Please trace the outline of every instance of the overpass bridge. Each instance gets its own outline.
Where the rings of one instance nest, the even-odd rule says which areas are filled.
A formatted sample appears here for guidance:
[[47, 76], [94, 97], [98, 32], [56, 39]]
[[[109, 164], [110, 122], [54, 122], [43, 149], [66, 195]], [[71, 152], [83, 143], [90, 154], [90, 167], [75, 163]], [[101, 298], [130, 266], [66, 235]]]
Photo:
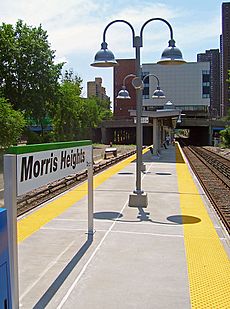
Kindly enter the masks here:
[[[163, 116], [159, 114], [158, 123], [158, 127], [163, 128], [159, 132], [159, 140], [164, 140], [166, 133], [167, 135], [172, 128], [181, 129], [189, 129], [189, 136], [188, 140], [190, 144], [197, 145], [213, 145], [213, 141], [214, 137], [220, 130], [224, 129], [226, 125], [230, 125], [230, 123], [219, 119], [210, 118], [182, 117], [181, 119], [181, 123], [177, 123], [178, 115], [178, 111], [174, 114], [164, 114]], [[96, 134], [97, 135], [96, 139], [100, 142], [107, 144], [111, 142], [118, 144], [135, 144], [136, 129], [136, 125], [133, 118], [121, 118], [104, 121], [101, 125]], [[151, 111], [143, 111], [143, 117], [148, 117], [149, 119], [148, 123], [143, 123], [143, 145], [149, 145], [153, 144], [154, 134], [153, 129], [156, 117], [156, 112]], [[130, 111], [130, 116], [135, 117], [135, 111]]]
[[220, 119], [206, 118], [190, 118], [186, 117], [181, 119], [182, 120], [180, 124], [177, 124], [176, 128], [179, 129], [188, 129], [189, 131], [189, 138], [188, 140], [190, 144], [197, 145], [213, 145], [213, 141], [215, 136], [219, 136], [219, 131], [224, 129], [226, 125], [230, 125], [230, 122], [227, 122]]

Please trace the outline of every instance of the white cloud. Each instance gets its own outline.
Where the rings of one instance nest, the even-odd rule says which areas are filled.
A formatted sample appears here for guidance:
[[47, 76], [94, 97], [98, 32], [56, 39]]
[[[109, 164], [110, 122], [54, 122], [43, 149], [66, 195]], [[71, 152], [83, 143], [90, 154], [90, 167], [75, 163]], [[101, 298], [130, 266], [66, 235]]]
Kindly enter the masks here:
[[[137, 36], [140, 32], [140, 28], [146, 20], [156, 17], [160, 17], [169, 21], [173, 28], [174, 36], [178, 47], [189, 52], [196, 46], [207, 46], [203, 49], [218, 48], [218, 46], [209, 46], [205, 45], [206, 40], [211, 40], [219, 36], [220, 32], [220, 17], [215, 14], [213, 19], [209, 14], [209, 19], [196, 17], [196, 11], [192, 12], [185, 9], [185, 5], [170, 6], [162, 3], [145, 0], [140, 1], [134, 0], [130, 1], [118, 0], [113, 1], [103, 0], [21, 0], [0, 0], [1, 12], [1, 22], [16, 24], [14, 23], [20, 18], [29, 25], [37, 26], [42, 23], [42, 29], [47, 30], [49, 40], [52, 49], [56, 50], [56, 62], [64, 62], [73, 67], [73, 62], [82, 72], [82, 77], [92, 75], [98, 75], [100, 71], [92, 71], [89, 67], [89, 59], [93, 60], [94, 55], [100, 47], [103, 32], [106, 25], [113, 20], [120, 19], [124, 19], [131, 23], [135, 30]], [[144, 47], [142, 50], [143, 62], [156, 61], [167, 44], [169, 37], [168, 27], [161, 22], [151, 22], [145, 27], [144, 34]], [[110, 48], [118, 58], [125, 58], [134, 57], [134, 50], [132, 47], [132, 39], [131, 32], [128, 26], [121, 23], [117, 23], [109, 28], [107, 32], [106, 38]]]
[[[173, 27], [177, 42], [183, 41], [183, 45], [191, 44], [199, 40], [218, 35], [219, 27], [216, 26], [218, 17], [209, 23], [205, 20], [193, 23], [192, 19], [185, 20], [189, 13], [181, 9], [170, 7], [164, 4], [146, 1], [146, 4], [135, 2], [135, 5], [128, 1], [117, 7], [113, 2], [100, 0], [96, 1], [90, 0], [27, 0], [10, 0], [6, 1], [0, 0], [3, 21], [13, 23], [20, 18], [24, 20], [27, 24], [36, 26], [42, 24], [43, 29], [47, 30], [52, 47], [57, 51], [58, 56], [65, 57], [73, 52], [86, 53], [90, 51], [95, 52], [99, 49], [102, 38], [103, 31], [106, 25], [113, 20], [118, 19], [124, 19], [130, 22], [133, 26], [137, 35], [139, 35], [141, 25], [150, 18], [159, 17], [169, 20]], [[107, 32], [107, 39], [109, 46], [112, 50], [118, 50], [120, 55], [127, 53], [133, 56], [132, 45], [132, 39], [130, 30], [128, 26], [120, 23], [110, 27]], [[144, 34], [144, 45], [146, 53], [154, 48], [155, 51], [162, 50], [166, 45], [169, 38], [169, 32], [166, 25], [165, 26], [160, 22], [151, 22], [145, 27]], [[183, 20], [183, 28], [176, 25]], [[122, 1], [117, 0], [118, 3]]]
[[20, 18], [31, 24], [37, 24], [44, 23], [56, 26], [60, 23], [65, 24], [71, 23], [78, 20], [82, 19], [86, 15], [88, 15], [99, 7], [96, 2], [89, 0], [69, 0], [65, 1], [61, 0], [30, 0], [32, 1], [24, 0], [8, 0], [1, 4], [1, 14], [5, 19], [10, 20], [16, 20]]
[[61, 63], [68, 64], [69, 62], [67, 58], [63, 56], [64, 57], [57, 57], [54, 59], [54, 63], [56, 64]]
[[179, 27], [177, 28], [178, 36], [182, 41], [183, 39], [184, 44], [194, 44], [199, 41], [217, 37], [219, 37], [220, 33], [219, 24], [219, 16], [215, 16], [215, 17], [208, 21], [207, 20], [203, 20], [198, 22], [189, 23], [185, 23], [181, 29]]
[[[178, 10], [171, 10], [164, 5], [158, 4], [150, 4], [144, 8], [140, 5], [134, 7], [131, 5], [116, 11], [116, 14], [106, 15], [105, 19], [100, 18], [104, 11], [112, 11], [105, 7], [92, 17], [89, 16], [93, 9], [88, 0], [89, 11], [85, 11], [84, 15], [85, 21], [76, 18], [75, 21], [71, 16], [72, 23], [66, 23], [60, 27], [50, 27], [49, 36], [54, 47], [60, 53], [85, 52], [92, 50], [95, 52], [99, 49], [102, 38], [103, 31], [106, 25], [113, 20], [120, 19], [124, 19], [130, 22], [135, 29], [136, 35], [139, 35], [141, 25], [148, 19], [160, 16], [166, 19], [174, 19], [183, 14]], [[125, 53], [133, 54], [132, 48], [132, 35], [128, 26], [123, 23], [118, 23], [113, 25], [108, 29], [106, 37], [110, 48], [114, 50], [118, 50], [120, 54]], [[169, 36], [169, 32], [166, 25], [162, 27], [161, 22], [155, 22], [152, 27], [150, 23], [146, 28], [147, 28], [144, 33], [146, 40], [157, 41], [163, 37], [165, 37], [168, 42]], [[157, 11], [157, 15], [151, 13]]]

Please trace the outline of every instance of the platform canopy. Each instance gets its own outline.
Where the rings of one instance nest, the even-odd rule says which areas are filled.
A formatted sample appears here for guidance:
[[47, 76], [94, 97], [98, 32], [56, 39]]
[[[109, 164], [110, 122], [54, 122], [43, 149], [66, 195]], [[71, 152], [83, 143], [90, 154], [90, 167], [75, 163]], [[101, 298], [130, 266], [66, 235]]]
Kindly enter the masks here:
[[[180, 111], [176, 109], [161, 109], [163, 110], [149, 111], [142, 111], [142, 117], [157, 118], [171, 118], [178, 117], [180, 113]], [[136, 110], [129, 110], [130, 114], [130, 116], [135, 117], [136, 115]]]

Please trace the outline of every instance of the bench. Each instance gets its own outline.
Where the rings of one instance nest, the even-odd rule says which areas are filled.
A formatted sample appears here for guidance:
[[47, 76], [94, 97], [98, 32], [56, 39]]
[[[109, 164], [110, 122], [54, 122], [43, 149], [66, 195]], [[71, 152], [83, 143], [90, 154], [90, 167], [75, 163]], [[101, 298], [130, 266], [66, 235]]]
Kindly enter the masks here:
[[105, 151], [104, 155], [104, 159], [107, 159], [107, 155], [110, 154], [112, 154], [115, 158], [117, 155], [117, 148], [108, 147], [110, 148], [106, 148]]

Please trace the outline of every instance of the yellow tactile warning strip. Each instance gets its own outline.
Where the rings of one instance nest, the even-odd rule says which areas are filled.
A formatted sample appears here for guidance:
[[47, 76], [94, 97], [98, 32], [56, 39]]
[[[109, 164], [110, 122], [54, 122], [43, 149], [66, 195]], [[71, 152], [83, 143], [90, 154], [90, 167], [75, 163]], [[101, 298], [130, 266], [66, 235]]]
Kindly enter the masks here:
[[211, 220], [206, 210], [203, 202], [196, 186], [193, 180], [188, 167], [183, 160], [183, 156], [180, 151], [178, 144], [176, 149], [178, 184], [180, 196], [180, 204], [182, 213], [184, 233], [184, 238], [189, 278], [191, 304], [192, 308], [219, 309], [225, 309], [230, 308], [230, 262], [222, 244], [218, 236]]
[[[88, 191], [87, 182], [86, 182], [74, 189], [69, 191], [65, 194], [47, 204], [43, 207], [30, 214], [30, 215], [18, 221], [17, 225], [18, 237], [18, 242], [20, 242], [27, 238], [42, 227], [44, 225], [53, 219], [58, 216], [86, 195]], [[131, 156], [94, 177], [94, 188], [97, 187], [114, 174], [118, 172], [133, 161], [136, 157], [136, 154]], [[144, 153], [148, 151], [148, 147], [142, 151]]]

